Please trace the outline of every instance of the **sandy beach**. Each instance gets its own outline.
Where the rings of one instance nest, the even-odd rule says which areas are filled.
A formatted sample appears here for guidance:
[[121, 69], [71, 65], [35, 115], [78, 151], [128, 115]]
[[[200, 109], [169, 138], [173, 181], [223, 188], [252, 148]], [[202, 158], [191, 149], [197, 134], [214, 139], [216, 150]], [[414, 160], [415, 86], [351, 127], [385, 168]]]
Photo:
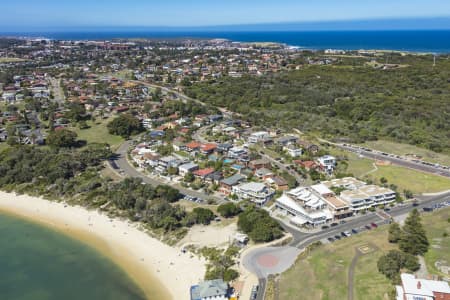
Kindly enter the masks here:
[[202, 280], [205, 272], [205, 262], [197, 257], [193, 257], [188, 253], [184, 254], [177, 248], [170, 247], [142, 232], [133, 224], [124, 220], [112, 219], [96, 211], [90, 211], [84, 208], [71, 206], [25, 195], [17, 195], [0, 191], [0, 212], [15, 215], [42, 224], [90, 245], [108, 257], [124, 270], [141, 288], [149, 299], [190, 299], [189, 292], [190, 286]]

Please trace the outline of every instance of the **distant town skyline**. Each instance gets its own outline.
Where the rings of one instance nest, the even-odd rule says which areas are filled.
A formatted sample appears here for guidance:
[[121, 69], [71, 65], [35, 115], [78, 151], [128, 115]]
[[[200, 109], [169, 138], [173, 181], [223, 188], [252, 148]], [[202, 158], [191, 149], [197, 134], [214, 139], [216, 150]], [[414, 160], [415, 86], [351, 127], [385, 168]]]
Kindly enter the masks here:
[[[409, 20], [414, 19], [419, 20], [415, 27], [420, 29], [420, 20], [438, 18], [442, 20], [436, 24], [446, 29], [450, 27], [450, 2], [438, 0], [380, 0], [370, 3], [358, 0], [344, 0], [340, 1], [330, 0], [315, 1], [291, 0], [270, 1], [266, 0], [254, 0], [242, 1], [234, 0], [220, 1], [198, 0], [189, 1], [175, 0], [160, 1], [136, 0], [127, 1], [109, 0], [89, 1], [85, 0], [71, 1], [44, 0], [38, 1], [25, 0], [18, 2], [9, 1], [2, 4], [2, 17], [0, 21], [0, 31], [64, 30], [65, 28], [122, 27], [191, 27], [235, 25], [246, 24], [262, 24], [291, 22], [310, 23], [360, 20], [399, 19]], [[430, 25], [422, 24], [425, 28]]]

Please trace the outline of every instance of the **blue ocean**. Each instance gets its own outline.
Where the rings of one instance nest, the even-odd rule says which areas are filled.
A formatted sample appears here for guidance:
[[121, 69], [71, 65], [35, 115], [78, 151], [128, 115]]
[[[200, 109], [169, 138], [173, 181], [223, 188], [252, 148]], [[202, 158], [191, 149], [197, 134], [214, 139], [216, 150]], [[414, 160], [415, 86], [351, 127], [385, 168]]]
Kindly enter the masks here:
[[42, 36], [54, 39], [75, 40], [101, 40], [119, 38], [151, 38], [156, 39], [189, 38], [225, 38], [233, 41], [250, 42], [276, 42], [308, 49], [332, 49], [355, 50], [364, 49], [397, 50], [416, 52], [450, 53], [450, 30], [406, 30], [362, 31], [245, 31], [168, 31], [154, 31], [136, 30], [132, 31], [118, 30], [105, 30], [96, 32], [95, 31], [87, 32], [55, 32], [28, 34], [26, 35]]

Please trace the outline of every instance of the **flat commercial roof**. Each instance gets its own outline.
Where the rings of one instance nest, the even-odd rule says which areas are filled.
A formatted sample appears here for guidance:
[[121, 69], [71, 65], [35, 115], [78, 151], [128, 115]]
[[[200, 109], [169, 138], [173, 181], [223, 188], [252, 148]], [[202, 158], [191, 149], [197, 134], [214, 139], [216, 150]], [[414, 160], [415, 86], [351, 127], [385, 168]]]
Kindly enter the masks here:
[[369, 186], [364, 186], [358, 189], [362, 192], [365, 193], [370, 196], [376, 196], [396, 193], [390, 189], [373, 185], [367, 185]]
[[328, 203], [328, 204], [336, 209], [340, 209], [348, 207], [347, 203], [340, 199], [333, 196], [331, 197], [327, 197], [323, 199]]

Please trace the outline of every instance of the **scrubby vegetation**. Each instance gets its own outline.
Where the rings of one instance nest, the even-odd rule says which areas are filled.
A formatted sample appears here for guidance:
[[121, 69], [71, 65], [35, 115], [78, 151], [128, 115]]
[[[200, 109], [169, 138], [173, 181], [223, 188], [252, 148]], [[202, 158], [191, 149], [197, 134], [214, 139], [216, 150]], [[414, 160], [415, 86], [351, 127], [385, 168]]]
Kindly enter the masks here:
[[432, 56], [403, 56], [391, 54], [390, 62], [409, 66], [387, 70], [377, 69], [356, 61], [349, 62], [341, 61], [341, 65], [332, 67], [328, 66], [308, 66], [301, 70], [274, 74], [259, 77], [223, 78], [212, 82], [198, 83], [186, 88], [186, 93], [190, 96], [218, 106], [225, 106], [229, 109], [240, 113], [256, 125], [281, 127], [289, 129], [298, 128], [304, 131], [319, 132], [325, 136], [336, 138], [344, 138], [353, 142], [359, 142], [384, 138], [420, 146], [437, 152], [444, 151], [448, 153], [450, 146], [450, 124], [447, 120], [450, 114], [449, 96], [450, 92], [450, 62], [443, 59], [439, 60], [437, 66], [432, 68]]
[[207, 224], [215, 217], [211, 209], [197, 208], [190, 212], [178, 205], [173, 205], [181, 198], [179, 191], [169, 186], [163, 185], [155, 187], [145, 184], [138, 178], [126, 178], [119, 182], [114, 182], [109, 179], [98, 176], [104, 160], [111, 157], [112, 153], [106, 144], [90, 144], [80, 149], [53, 148], [49, 149], [26, 146], [18, 146], [9, 148], [0, 153], [0, 188], [5, 190], [14, 191], [50, 198], [55, 198], [73, 202], [90, 207], [100, 207], [107, 206], [135, 221], [140, 221], [148, 225], [153, 229], [159, 229], [165, 232], [170, 232], [183, 227], [189, 227], [195, 224]]
[[253, 241], [258, 242], [268, 242], [280, 238], [283, 234], [282, 229], [278, 222], [270, 217], [267, 211], [253, 207], [249, 207], [239, 215], [238, 226], [240, 230], [247, 234]]

